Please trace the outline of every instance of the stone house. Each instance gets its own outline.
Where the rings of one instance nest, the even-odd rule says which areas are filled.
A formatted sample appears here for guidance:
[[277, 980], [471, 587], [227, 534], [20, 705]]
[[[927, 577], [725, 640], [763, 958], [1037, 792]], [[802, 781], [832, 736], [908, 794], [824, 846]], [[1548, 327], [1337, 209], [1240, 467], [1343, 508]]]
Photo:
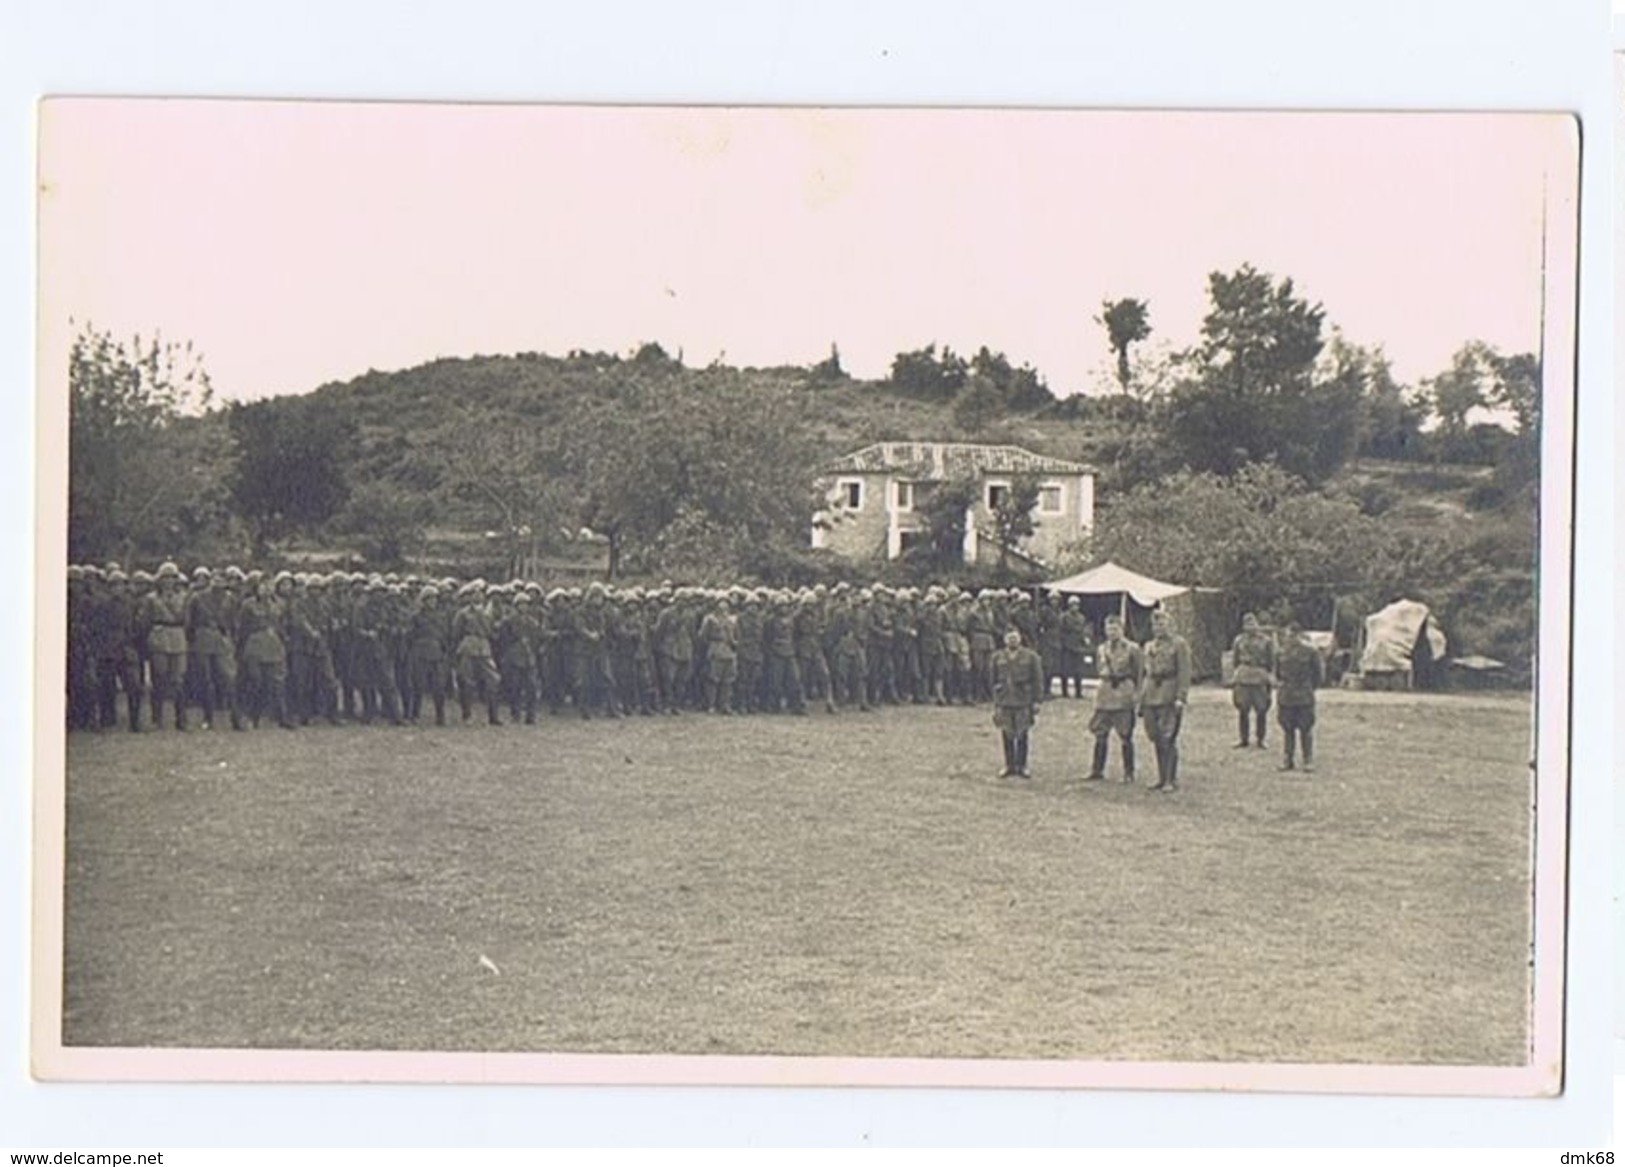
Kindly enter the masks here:
[[950, 481], [973, 481], [978, 489], [966, 525], [964, 560], [968, 563], [996, 563], [999, 547], [992, 513], [1018, 476], [1034, 476], [1039, 481], [1039, 499], [1033, 514], [1035, 533], [1010, 553], [1039, 565], [1053, 564], [1067, 546], [1088, 535], [1093, 525], [1095, 477], [1088, 465], [1037, 454], [1016, 446], [942, 442], [881, 442], [859, 449], [829, 465], [818, 480], [828, 504], [813, 517], [812, 546], [831, 550], [855, 560], [896, 558], [927, 533], [920, 509], [934, 489]]

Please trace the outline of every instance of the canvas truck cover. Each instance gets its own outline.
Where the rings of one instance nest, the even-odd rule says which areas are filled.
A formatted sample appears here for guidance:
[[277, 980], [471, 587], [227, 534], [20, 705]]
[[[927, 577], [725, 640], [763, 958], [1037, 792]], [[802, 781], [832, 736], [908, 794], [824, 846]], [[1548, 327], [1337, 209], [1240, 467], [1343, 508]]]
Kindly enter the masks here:
[[1367, 617], [1365, 621], [1365, 646], [1360, 663], [1361, 673], [1378, 673], [1404, 671], [1411, 668], [1414, 648], [1420, 635], [1426, 630], [1430, 652], [1435, 660], [1442, 659], [1446, 650], [1446, 639], [1430, 619], [1430, 611], [1426, 605], [1416, 601], [1400, 600]]

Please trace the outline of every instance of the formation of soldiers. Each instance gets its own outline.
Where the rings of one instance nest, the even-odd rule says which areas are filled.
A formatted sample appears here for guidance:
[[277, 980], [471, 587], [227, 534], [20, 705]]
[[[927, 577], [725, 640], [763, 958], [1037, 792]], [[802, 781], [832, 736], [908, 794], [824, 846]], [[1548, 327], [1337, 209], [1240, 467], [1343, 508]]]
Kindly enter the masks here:
[[124, 571], [118, 564], [70, 566], [68, 573], [68, 720], [71, 729], [191, 727], [194, 708], [205, 728], [226, 717], [234, 730], [270, 723], [294, 730], [313, 721], [445, 725], [451, 702], [463, 720], [535, 722], [542, 710], [588, 718], [706, 711], [717, 714], [806, 713], [808, 708], [868, 710], [883, 704], [973, 704], [994, 702], [996, 648], [1012, 630], [1039, 654], [1045, 690], [1082, 698], [1094, 646], [1092, 624], [1079, 606], [1015, 589], [903, 588], [842, 584], [798, 589], [591, 586], [566, 588], [404, 575], [246, 571], [164, 564], [154, 572]]

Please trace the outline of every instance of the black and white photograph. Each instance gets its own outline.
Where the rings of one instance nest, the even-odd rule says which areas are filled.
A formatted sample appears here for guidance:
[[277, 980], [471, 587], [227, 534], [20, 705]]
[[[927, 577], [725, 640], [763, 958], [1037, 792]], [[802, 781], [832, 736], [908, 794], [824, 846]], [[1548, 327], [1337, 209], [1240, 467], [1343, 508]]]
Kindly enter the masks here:
[[1580, 129], [1566, 114], [438, 104], [57, 97], [39, 106], [39, 396], [42, 478], [36, 801], [34, 1063], [44, 1077], [1191, 1087], [1541, 1096], [1561, 1091]]

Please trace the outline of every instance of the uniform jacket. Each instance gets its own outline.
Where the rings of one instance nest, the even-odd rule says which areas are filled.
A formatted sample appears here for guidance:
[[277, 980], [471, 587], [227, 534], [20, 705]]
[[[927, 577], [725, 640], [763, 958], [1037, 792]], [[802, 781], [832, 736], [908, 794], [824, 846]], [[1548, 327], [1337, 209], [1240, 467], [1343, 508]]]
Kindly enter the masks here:
[[1315, 704], [1315, 690], [1324, 680], [1324, 667], [1319, 652], [1310, 645], [1300, 640], [1288, 641], [1281, 654], [1278, 663], [1279, 688], [1278, 699], [1281, 706], [1309, 706]]
[[1244, 632], [1235, 638], [1232, 647], [1233, 670], [1232, 681], [1233, 685], [1266, 685], [1273, 681], [1276, 662], [1275, 642], [1267, 635], [1261, 632], [1248, 633]]
[[1191, 650], [1187, 641], [1176, 634], [1171, 634], [1165, 639], [1154, 639], [1147, 643], [1144, 649], [1145, 678], [1141, 696], [1141, 705], [1157, 706], [1168, 705], [1186, 700], [1191, 682], [1192, 666]]
[[1099, 684], [1096, 690], [1094, 706], [1097, 710], [1131, 710], [1135, 707], [1144, 675], [1143, 655], [1139, 646], [1126, 639], [1115, 645], [1109, 640], [1102, 642], [1097, 653]]
[[1041, 659], [1036, 651], [1024, 646], [999, 650], [993, 657], [993, 679], [994, 705], [1001, 707], [1022, 707], [1036, 705], [1044, 693], [1044, 677]]

